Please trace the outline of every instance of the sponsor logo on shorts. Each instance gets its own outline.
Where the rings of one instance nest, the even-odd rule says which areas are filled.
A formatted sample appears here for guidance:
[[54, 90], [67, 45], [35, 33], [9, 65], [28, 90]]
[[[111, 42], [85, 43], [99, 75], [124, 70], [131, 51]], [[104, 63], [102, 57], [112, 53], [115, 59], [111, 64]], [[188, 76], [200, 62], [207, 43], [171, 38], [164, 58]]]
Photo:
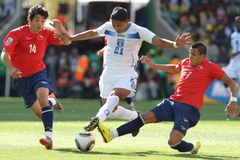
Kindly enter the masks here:
[[40, 82], [43, 84], [47, 84], [49, 82], [43, 81]]
[[180, 126], [182, 130], [186, 130], [187, 129], [183, 126]]
[[189, 120], [185, 118], [183, 118], [184, 123], [185, 122], [188, 122]]

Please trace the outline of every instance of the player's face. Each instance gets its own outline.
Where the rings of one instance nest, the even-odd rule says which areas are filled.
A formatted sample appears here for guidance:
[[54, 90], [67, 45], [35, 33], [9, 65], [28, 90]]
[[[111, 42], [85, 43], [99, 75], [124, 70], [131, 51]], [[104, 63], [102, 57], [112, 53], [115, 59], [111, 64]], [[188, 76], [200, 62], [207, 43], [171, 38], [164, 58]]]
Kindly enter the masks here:
[[201, 55], [198, 50], [197, 48], [190, 48], [189, 52], [190, 64], [191, 66], [195, 66], [201, 64], [205, 58], [205, 56], [203, 54]]
[[112, 20], [111, 19], [113, 27], [118, 33], [123, 33], [127, 28], [129, 24], [128, 22], [130, 22], [128, 20], [124, 21], [120, 21]]
[[39, 33], [43, 28], [44, 24], [46, 20], [43, 16], [39, 15], [37, 15], [32, 19], [34, 20], [30, 20], [29, 18], [30, 31], [34, 33]]
[[238, 32], [240, 32], [240, 18], [236, 20], [235, 23], [236, 29], [237, 27]]

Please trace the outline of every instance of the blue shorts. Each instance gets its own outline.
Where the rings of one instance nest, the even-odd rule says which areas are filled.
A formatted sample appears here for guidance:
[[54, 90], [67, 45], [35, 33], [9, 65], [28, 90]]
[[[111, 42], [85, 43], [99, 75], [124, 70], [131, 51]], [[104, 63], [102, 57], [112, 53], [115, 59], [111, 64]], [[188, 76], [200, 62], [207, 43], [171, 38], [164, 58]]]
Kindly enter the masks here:
[[30, 76], [16, 79], [14, 79], [13, 83], [17, 90], [18, 94], [24, 98], [25, 107], [28, 108], [29, 108], [36, 102], [37, 98], [36, 93], [37, 89], [42, 87], [50, 89], [49, 90], [49, 94], [53, 92], [53, 89], [51, 79], [46, 69], [44, 69]]
[[155, 107], [149, 111], [153, 112], [157, 120], [157, 122], [167, 121], [171, 121], [175, 123], [174, 124], [173, 129], [179, 131], [185, 135], [188, 129], [194, 126], [198, 123], [200, 117], [200, 113], [198, 109], [190, 105], [172, 100], [170, 99], [165, 99]]

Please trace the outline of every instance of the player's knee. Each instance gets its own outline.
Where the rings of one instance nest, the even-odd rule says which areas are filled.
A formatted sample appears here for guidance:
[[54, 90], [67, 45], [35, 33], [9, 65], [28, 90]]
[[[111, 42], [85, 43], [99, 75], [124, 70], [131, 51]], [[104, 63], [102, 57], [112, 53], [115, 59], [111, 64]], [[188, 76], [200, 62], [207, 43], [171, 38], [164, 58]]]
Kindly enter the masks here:
[[144, 124], [151, 123], [155, 123], [156, 122], [156, 118], [154, 114], [151, 112], [147, 112], [145, 113], [141, 113], [141, 115], [140, 115], [144, 121], [146, 123]]

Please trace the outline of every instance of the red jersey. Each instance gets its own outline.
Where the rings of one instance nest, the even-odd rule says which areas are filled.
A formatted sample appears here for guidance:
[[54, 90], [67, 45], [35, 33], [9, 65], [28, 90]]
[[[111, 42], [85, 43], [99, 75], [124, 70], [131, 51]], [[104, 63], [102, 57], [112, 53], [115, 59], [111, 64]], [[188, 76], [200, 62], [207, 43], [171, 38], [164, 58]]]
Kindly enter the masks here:
[[45, 68], [46, 67], [43, 61], [46, 49], [48, 45], [52, 44], [60, 46], [60, 40], [54, 38], [54, 31], [45, 28], [40, 32], [36, 34], [30, 32], [28, 24], [15, 29], [11, 30], [6, 37], [4, 41], [3, 46], [10, 56], [12, 65], [17, 68], [22, 72], [22, 77], [24, 77], [32, 75]]
[[179, 102], [185, 103], [193, 106], [200, 110], [202, 106], [204, 94], [209, 85], [213, 82], [214, 79], [222, 79], [222, 78], [225, 73], [217, 64], [211, 62], [206, 59], [200, 64], [196, 66], [190, 66], [190, 59], [186, 58], [179, 63], [177, 67], [181, 70], [181, 76], [178, 84], [174, 93], [170, 98]]

